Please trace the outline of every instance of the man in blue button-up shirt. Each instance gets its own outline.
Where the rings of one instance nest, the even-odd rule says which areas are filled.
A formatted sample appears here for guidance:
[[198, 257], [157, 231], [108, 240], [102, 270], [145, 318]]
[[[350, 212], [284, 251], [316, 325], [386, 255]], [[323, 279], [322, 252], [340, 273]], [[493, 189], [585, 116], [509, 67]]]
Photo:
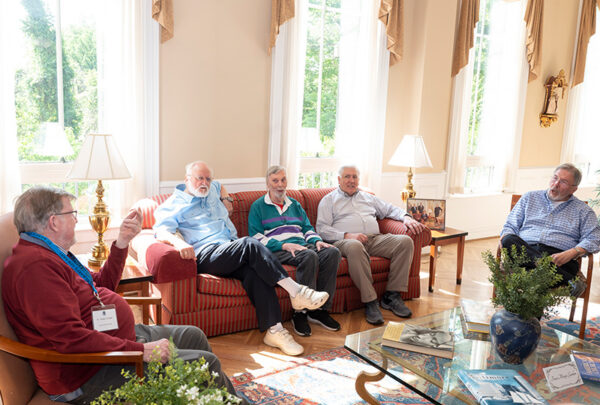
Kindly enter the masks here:
[[589, 253], [597, 253], [600, 249], [600, 229], [597, 218], [593, 210], [584, 202], [573, 196], [581, 180], [581, 172], [569, 162], [557, 167], [550, 181], [548, 189], [529, 192], [523, 195], [510, 213], [501, 233], [501, 244], [503, 248], [509, 248], [514, 244], [520, 250], [523, 245], [532, 261], [527, 266], [533, 269], [535, 260], [545, 253], [551, 256], [559, 272], [564, 277], [560, 285], [567, 285], [576, 275], [578, 271], [578, 264], [576, 259]]
[[[292, 307], [297, 310], [314, 310], [324, 305], [330, 295], [326, 292], [318, 292], [295, 282], [268, 249], [255, 239], [247, 237], [238, 239], [236, 230], [228, 215], [228, 211], [222, 201], [229, 198], [221, 194], [222, 188], [218, 182], [212, 180], [212, 171], [204, 162], [196, 161], [187, 165], [185, 183], [177, 186], [172, 196], [155, 210], [156, 222], [154, 226], [157, 240], [170, 244], [178, 251], [183, 259], [195, 260], [198, 273], [205, 273], [223, 277], [235, 278], [240, 280], [256, 310], [260, 330], [266, 332], [263, 340], [265, 344], [278, 348], [288, 355], [300, 355], [303, 351], [303, 347], [297, 343], [281, 323], [281, 312], [274, 286], [279, 285], [289, 293]], [[183, 239], [174, 235], [178, 230]]]

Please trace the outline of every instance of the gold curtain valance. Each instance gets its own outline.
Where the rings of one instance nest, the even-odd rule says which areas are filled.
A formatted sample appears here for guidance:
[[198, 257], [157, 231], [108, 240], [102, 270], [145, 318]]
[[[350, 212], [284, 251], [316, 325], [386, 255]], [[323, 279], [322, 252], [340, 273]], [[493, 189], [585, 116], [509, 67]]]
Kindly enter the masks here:
[[458, 27], [455, 41], [452, 65], [452, 77], [459, 73], [461, 69], [467, 65], [469, 60], [469, 51], [474, 45], [474, 31], [479, 20], [479, 0], [462, 0], [461, 4]]
[[402, 60], [403, 52], [403, 0], [381, 0], [378, 18], [386, 26], [387, 48], [390, 52], [390, 66]]
[[272, 10], [270, 30], [270, 39], [268, 51], [270, 55], [272, 49], [275, 45], [277, 37], [280, 31], [280, 26], [295, 16], [295, 0], [272, 0]]
[[161, 27], [161, 43], [165, 42], [170, 39], [174, 36], [173, 4], [172, 0], [152, 0], [152, 18], [158, 22]]
[[596, 32], [596, 7], [600, 7], [600, 0], [583, 0], [577, 44], [572, 86], [573, 87], [583, 82], [584, 78], [588, 44], [590, 37]]
[[524, 19], [526, 23], [526, 38], [527, 58], [529, 66], [529, 74], [528, 81], [530, 82], [539, 76], [541, 70], [542, 54], [542, 42], [543, 16], [544, 0], [528, 0], [527, 7]]

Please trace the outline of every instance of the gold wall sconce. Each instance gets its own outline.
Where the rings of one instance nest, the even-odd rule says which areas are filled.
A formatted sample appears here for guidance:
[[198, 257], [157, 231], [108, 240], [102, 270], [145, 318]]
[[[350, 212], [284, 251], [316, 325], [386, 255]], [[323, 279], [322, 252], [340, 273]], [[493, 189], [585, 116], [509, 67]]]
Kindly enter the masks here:
[[564, 94], [567, 87], [567, 82], [564, 69], [561, 69], [557, 76], [550, 76], [545, 83], [545, 97], [543, 111], [540, 115], [540, 127], [548, 127], [558, 119], [558, 108], [559, 90], [561, 90], [560, 98], [564, 98]]

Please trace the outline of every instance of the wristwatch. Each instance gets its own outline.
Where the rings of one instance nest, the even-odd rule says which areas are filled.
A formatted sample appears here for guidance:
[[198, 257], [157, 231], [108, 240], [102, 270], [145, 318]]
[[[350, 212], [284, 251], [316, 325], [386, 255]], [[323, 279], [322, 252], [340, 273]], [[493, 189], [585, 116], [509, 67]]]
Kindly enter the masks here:
[[227, 197], [220, 197], [220, 200], [223, 201], [225, 200], [231, 202], [229, 203], [233, 203], [233, 198], [229, 196], [225, 196]]
[[574, 248], [578, 254], [578, 257], [582, 257], [586, 254], [584, 249], [577, 246], [575, 247]]

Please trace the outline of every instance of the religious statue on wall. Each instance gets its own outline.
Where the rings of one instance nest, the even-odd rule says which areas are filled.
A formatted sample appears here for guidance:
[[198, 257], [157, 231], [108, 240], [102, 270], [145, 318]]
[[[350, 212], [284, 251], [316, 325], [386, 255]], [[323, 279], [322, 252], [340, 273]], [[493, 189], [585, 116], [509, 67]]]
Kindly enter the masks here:
[[558, 75], [549, 77], [545, 84], [545, 96], [543, 112], [540, 115], [540, 126], [544, 127], [548, 127], [558, 119], [558, 104], [559, 96], [564, 99], [564, 94], [568, 84], [565, 76], [565, 72], [562, 68]]

